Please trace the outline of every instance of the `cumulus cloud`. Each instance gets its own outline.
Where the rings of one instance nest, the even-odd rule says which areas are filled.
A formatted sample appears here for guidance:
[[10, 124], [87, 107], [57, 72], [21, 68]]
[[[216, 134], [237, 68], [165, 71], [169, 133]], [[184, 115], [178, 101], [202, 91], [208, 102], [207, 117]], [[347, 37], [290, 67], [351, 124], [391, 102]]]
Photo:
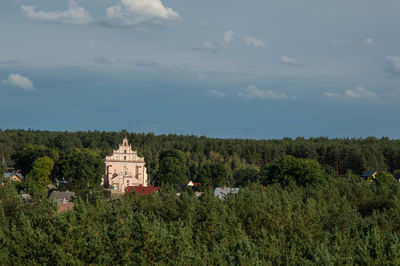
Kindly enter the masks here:
[[289, 97], [284, 93], [277, 93], [270, 89], [266, 90], [262, 90], [253, 85], [250, 85], [245, 88], [243, 92], [241, 92], [238, 94], [240, 97], [249, 98], [268, 99], [281, 100], [286, 99]]
[[171, 8], [164, 6], [160, 0], [121, 0], [119, 3], [106, 9], [106, 14], [108, 19], [113, 25], [130, 26], [137, 26], [143, 24], [156, 24], [160, 25], [167, 24], [173, 24], [181, 18], [179, 14]]
[[258, 39], [246, 36], [245, 35], [245, 40], [248, 45], [253, 46], [257, 48], [262, 48], [266, 47], [265, 43], [262, 41]]
[[340, 94], [328, 92], [325, 92], [322, 94], [326, 97], [333, 98], [340, 98], [341, 96]]
[[212, 52], [217, 52], [217, 50], [215, 46], [210, 42], [206, 40], [204, 41], [199, 45], [192, 48], [194, 50], [202, 50]]
[[33, 82], [28, 78], [16, 73], [12, 73], [8, 75], [8, 79], [2, 81], [2, 84], [10, 85], [24, 90], [31, 90], [31, 91], [35, 89], [33, 85]]
[[373, 45], [375, 42], [376, 41], [372, 38], [366, 38], [363, 43], [365, 45]]
[[27, 17], [33, 19], [37, 19], [41, 20], [61, 23], [70, 24], [75, 24], [77, 25], [82, 24], [86, 24], [91, 23], [92, 19], [89, 13], [83, 8], [77, 4], [74, 0], [69, 1], [68, 9], [64, 11], [52, 11], [48, 12], [42, 11], [36, 11], [35, 6], [21, 6], [22, 10]]
[[386, 70], [393, 73], [394, 74], [400, 74], [400, 56], [388, 56], [387, 59], [387, 66]]
[[285, 56], [284, 56], [282, 57], [281, 57], [280, 61], [282, 64], [289, 65], [300, 65], [301, 63], [301, 62], [294, 58], [289, 57]]
[[228, 48], [230, 43], [235, 39], [240, 36], [239, 33], [236, 32], [231, 30], [227, 30], [229, 31], [224, 32], [224, 40], [222, 45], [224, 48]]
[[207, 93], [207, 95], [215, 97], [219, 97], [221, 98], [226, 96], [226, 94], [220, 91], [214, 90], [209, 90]]
[[378, 95], [372, 91], [368, 90], [363, 87], [359, 86], [353, 89], [344, 90], [346, 91], [342, 94], [327, 92], [322, 93], [325, 97], [334, 98], [348, 98], [361, 99], [379, 101], [380, 99]]
[[373, 92], [368, 90], [363, 87], [356, 87], [355, 89], [351, 90], [346, 90], [345, 92], [345, 96], [353, 98], [357, 98], [372, 99], [377, 100], [380, 98]]

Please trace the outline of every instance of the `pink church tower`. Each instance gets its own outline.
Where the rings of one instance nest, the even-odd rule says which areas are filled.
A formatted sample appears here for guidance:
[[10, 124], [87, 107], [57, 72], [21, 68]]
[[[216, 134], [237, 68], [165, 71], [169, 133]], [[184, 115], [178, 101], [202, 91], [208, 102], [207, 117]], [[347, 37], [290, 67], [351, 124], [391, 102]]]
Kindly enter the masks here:
[[144, 158], [137, 155], [137, 151], [133, 150], [126, 137], [125, 137], [117, 150], [114, 150], [112, 154], [106, 157], [104, 160], [106, 168], [105, 176], [103, 182], [104, 187], [114, 189], [119, 191], [125, 194], [127, 186], [148, 186], [148, 179], [145, 164]]

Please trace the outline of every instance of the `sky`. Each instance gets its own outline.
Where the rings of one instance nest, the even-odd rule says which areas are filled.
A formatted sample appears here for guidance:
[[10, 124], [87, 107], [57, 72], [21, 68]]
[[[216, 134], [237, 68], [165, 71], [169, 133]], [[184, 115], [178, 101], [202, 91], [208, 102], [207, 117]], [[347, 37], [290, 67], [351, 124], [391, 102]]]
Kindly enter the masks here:
[[279, 1], [259, 0], [57, 0], [7, 0], [0, 3], [0, 129], [29, 129], [68, 131], [91, 130], [145, 132], [164, 134], [202, 135], [220, 138], [252, 138], [261, 139], [292, 137], [365, 137], [370, 136], [400, 138], [400, 31], [400, 0], [350, 0], [323, 1], [319, 0], [283, 0]]

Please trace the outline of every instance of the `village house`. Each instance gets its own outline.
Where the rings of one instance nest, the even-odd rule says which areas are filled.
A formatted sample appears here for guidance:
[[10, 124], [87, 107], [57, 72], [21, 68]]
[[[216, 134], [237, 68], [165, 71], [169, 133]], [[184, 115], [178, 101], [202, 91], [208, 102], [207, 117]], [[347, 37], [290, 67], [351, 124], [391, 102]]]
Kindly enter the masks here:
[[122, 144], [119, 145], [118, 149], [113, 151], [113, 153], [105, 158], [104, 161], [106, 170], [105, 171], [105, 175], [102, 181], [103, 188], [109, 188], [120, 191], [121, 193], [125, 193], [126, 189], [131, 186], [139, 186], [148, 187], [148, 179], [145, 164], [144, 158], [138, 156], [137, 151], [134, 151], [129, 143], [127, 138], [124, 138]]
[[4, 173], [4, 178], [6, 181], [23, 182], [24, 180], [24, 178], [22, 174], [17, 172], [10, 172], [8, 173]]
[[363, 181], [365, 181], [372, 182], [373, 179], [376, 179], [376, 176], [374, 176], [378, 173], [374, 170], [370, 171], [366, 171], [360, 176], [360, 180]]
[[231, 194], [238, 194], [239, 192], [239, 188], [235, 188], [221, 187], [216, 187], [214, 192], [214, 196], [221, 199], [225, 199], [226, 195]]
[[74, 192], [70, 191], [54, 191], [49, 195], [49, 199], [57, 202], [58, 203], [66, 203], [70, 202], [73, 198], [74, 196]]

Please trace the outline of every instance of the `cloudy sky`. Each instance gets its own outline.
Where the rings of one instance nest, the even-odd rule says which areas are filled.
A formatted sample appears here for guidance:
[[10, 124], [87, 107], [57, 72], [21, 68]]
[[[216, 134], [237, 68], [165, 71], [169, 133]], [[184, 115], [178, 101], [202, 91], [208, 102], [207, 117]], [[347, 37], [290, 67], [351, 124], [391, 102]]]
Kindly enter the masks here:
[[100, 130], [115, 131], [123, 129], [136, 132], [144, 132], [204, 135], [214, 137], [255, 138], [309, 137], [313, 136], [344, 137], [386, 136], [397, 139], [400, 134], [400, 21], [398, 0], [340, 0], [332, 1], [310, 0], [286, 0], [282, 1], [252, 0], [243, 1], [233, 0], [40, 0], [7, 0], [0, 3], [0, 128], [25, 128], [55, 130]]

